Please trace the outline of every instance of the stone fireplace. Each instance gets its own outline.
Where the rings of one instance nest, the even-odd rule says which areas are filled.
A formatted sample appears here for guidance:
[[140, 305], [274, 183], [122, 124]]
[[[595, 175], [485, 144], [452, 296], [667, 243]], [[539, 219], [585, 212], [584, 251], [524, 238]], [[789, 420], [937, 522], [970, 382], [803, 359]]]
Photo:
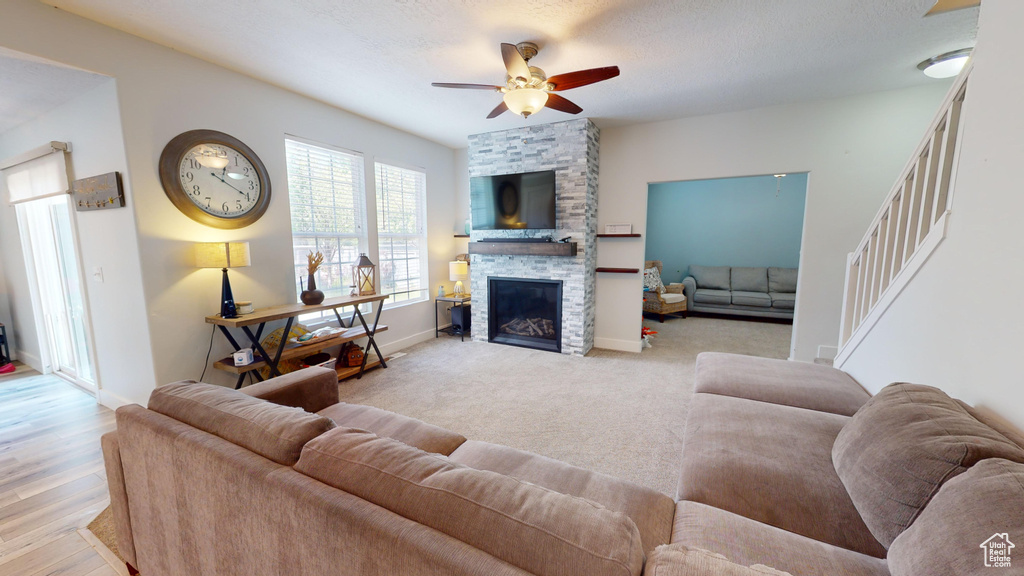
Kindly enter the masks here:
[[[502, 337], [492, 340], [490, 315], [495, 312], [490, 301], [491, 279], [553, 281], [560, 282], [560, 320], [554, 337], [548, 334], [539, 348], [569, 354], [584, 355], [593, 347], [594, 333], [596, 269], [597, 197], [599, 146], [599, 129], [588, 119], [574, 119], [568, 121], [469, 136], [469, 177], [554, 170], [556, 178], [556, 230], [472, 230], [470, 242], [475, 242], [485, 238], [539, 238], [550, 236], [556, 241], [568, 236], [579, 245], [575, 256], [507, 255], [471, 254], [470, 259], [471, 294], [473, 299], [472, 338], [481, 341], [502, 341]], [[537, 337], [537, 330], [545, 332], [544, 328], [526, 323], [515, 324], [514, 330], [534, 335], [505, 334], [506, 337]], [[498, 329], [508, 321], [496, 321]], [[552, 338], [557, 339], [557, 347], [551, 345]], [[524, 345], [521, 339], [513, 345]]]

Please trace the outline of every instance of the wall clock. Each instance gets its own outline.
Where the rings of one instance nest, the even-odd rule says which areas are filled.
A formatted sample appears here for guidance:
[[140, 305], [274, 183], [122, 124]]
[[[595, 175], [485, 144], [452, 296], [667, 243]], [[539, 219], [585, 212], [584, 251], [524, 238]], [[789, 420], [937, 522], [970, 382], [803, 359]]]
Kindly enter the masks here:
[[210, 130], [191, 130], [178, 135], [166, 145], [160, 157], [159, 170], [162, 185], [167, 196], [180, 211], [197, 222], [217, 228], [230, 229], [245, 227], [257, 221], [265, 212], [269, 204], [271, 191], [270, 181], [265, 166], [253, 150], [236, 138], [221, 132]]

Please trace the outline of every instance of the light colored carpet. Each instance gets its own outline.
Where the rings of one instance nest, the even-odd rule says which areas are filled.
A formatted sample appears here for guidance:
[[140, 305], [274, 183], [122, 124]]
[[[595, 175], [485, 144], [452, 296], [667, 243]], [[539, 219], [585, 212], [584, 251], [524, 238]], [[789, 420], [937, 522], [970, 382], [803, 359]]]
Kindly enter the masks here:
[[695, 357], [702, 351], [721, 351], [776, 358], [788, 357], [792, 325], [716, 318], [691, 317], [686, 319], [645, 320], [644, 324], [659, 332], [651, 347], [640, 354], [595, 350], [583, 358], [480, 342], [460, 342], [458, 338], [445, 335], [403, 350], [407, 354], [391, 361], [388, 368], [367, 373], [361, 380], [350, 379], [340, 384], [342, 400], [386, 409], [456, 431], [471, 439], [506, 445], [628, 480], [674, 496], [678, 474], [686, 412], [693, 385]]

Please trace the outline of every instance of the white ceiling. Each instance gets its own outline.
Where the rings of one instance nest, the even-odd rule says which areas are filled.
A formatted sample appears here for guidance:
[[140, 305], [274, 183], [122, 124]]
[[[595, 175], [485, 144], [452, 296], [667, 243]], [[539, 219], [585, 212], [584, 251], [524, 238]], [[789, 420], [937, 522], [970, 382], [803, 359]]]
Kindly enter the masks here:
[[583, 113], [604, 127], [744, 109], [905, 87], [932, 81], [916, 70], [916, 63], [940, 53], [975, 44], [977, 7], [923, 18], [935, 0], [292, 0], [44, 0], [46, 3], [456, 148], [465, 146], [468, 134], [568, 119], [567, 114], [547, 109], [526, 120], [508, 113], [492, 121], [484, 118], [501, 100], [495, 92], [432, 88], [431, 81], [501, 84], [505, 79], [498, 43], [536, 41], [542, 49], [531, 63], [551, 74], [618, 64], [623, 74], [615, 79], [561, 93], [583, 107]]
[[107, 81], [108, 77], [64, 66], [45, 60], [0, 47], [0, 134], [22, 123], [35, 118], [65, 103]]

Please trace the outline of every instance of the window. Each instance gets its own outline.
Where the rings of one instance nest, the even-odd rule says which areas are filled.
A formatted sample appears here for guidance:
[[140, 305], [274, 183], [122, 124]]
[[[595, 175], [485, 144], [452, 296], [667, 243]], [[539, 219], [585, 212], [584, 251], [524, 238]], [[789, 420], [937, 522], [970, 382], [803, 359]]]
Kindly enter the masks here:
[[320, 251], [325, 258], [316, 277], [317, 288], [330, 297], [348, 295], [353, 282], [352, 267], [361, 252], [367, 252], [365, 196], [363, 157], [359, 154], [316, 145], [293, 139], [286, 139], [286, 157], [293, 240], [293, 259], [296, 285], [299, 293], [306, 287], [308, 253]]
[[388, 305], [427, 300], [427, 245], [425, 215], [426, 193], [424, 172], [385, 164], [377, 162], [375, 168], [379, 259], [378, 266], [380, 293], [389, 295]]

